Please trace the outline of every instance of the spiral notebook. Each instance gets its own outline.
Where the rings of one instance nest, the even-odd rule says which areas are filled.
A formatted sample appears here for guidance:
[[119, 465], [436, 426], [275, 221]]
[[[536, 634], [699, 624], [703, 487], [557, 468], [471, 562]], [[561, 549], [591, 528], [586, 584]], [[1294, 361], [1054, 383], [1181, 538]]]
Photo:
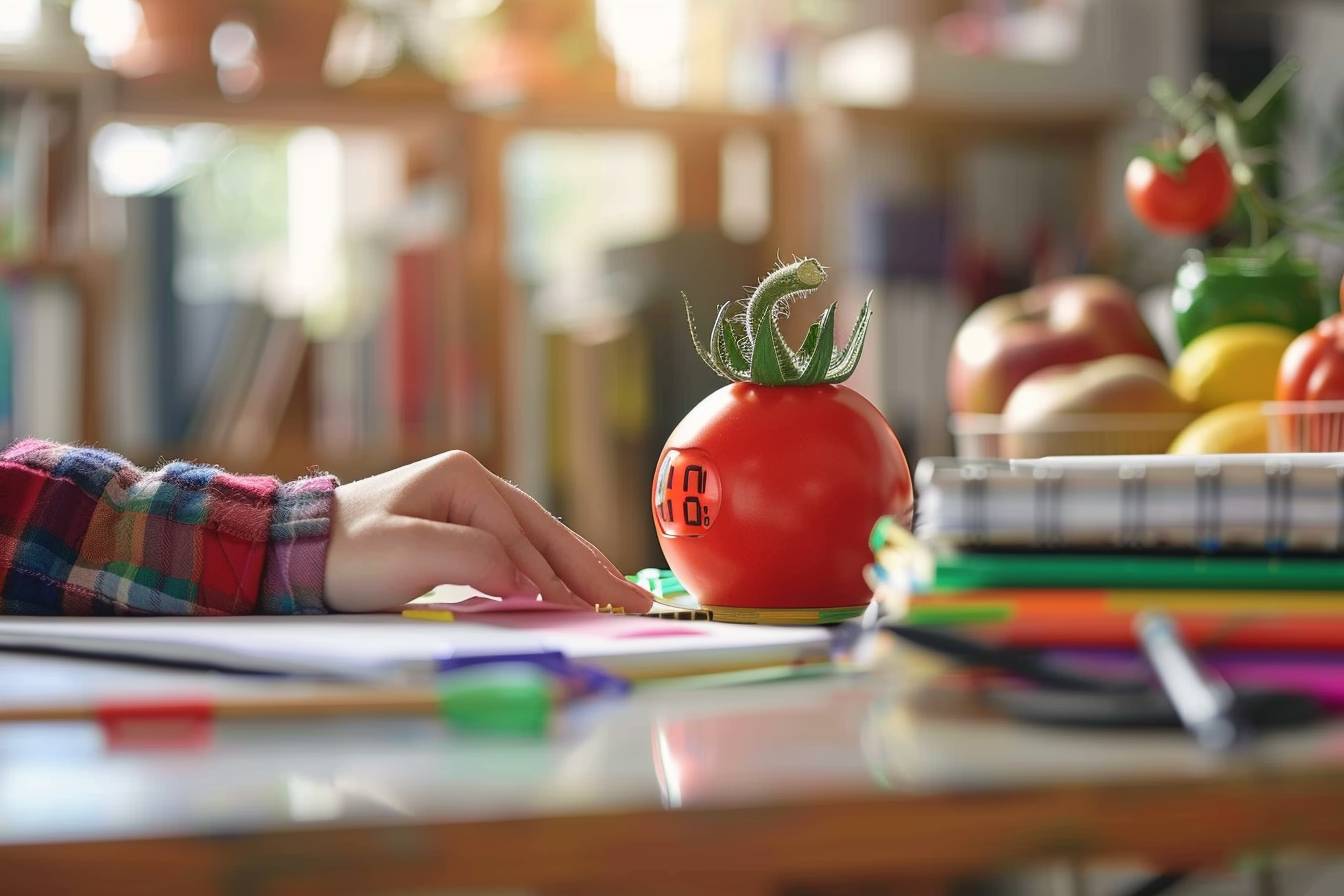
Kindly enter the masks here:
[[927, 543], [960, 549], [1103, 550], [1334, 554], [1344, 551], [1344, 453], [1191, 456], [1152, 455], [995, 460], [925, 459], [916, 469], [919, 499], [915, 533]]

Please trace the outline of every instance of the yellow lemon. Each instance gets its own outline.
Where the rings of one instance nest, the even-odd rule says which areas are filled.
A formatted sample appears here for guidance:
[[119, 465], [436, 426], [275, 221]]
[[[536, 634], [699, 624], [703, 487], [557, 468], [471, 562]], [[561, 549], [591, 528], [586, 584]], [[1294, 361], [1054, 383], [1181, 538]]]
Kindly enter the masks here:
[[1175, 439], [1169, 449], [1171, 454], [1211, 454], [1260, 453], [1268, 451], [1268, 426], [1260, 401], [1245, 401], [1227, 405], [1205, 413], [1187, 426]]
[[1178, 358], [1171, 375], [1173, 389], [1184, 399], [1207, 410], [1242, 401], [1269, 401], [1273, 399], [1279, 360], [1296, 334], [1285, 327], [1263, 323], [1247, 323], [1222, 326], [1204, 333], [1191, 342]]

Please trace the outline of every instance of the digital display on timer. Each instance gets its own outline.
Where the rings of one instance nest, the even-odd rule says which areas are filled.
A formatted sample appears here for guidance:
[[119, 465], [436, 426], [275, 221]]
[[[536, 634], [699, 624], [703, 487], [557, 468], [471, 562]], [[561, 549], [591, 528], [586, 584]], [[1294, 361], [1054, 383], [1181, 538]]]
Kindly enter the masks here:
[[702, 535], [711, 525], [719, 510], [721, 494], [720, 481], [714, 465], [702, 450], [690, 449], [670, 449], [664, 456], [655, 479], [653, 498], [653, 509], [660, 528], [665, 535], [688, 537]]

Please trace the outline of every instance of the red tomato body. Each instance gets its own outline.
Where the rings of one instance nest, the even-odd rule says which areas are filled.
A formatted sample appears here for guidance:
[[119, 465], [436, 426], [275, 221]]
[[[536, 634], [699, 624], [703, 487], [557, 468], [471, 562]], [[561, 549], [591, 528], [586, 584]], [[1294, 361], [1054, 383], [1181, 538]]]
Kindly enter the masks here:
[[[1276, 387], [1276, 400], [1287, 402], [1323, 402], [1344, 400], [1344, 315], [1337, 314], [1323, 320], [1312, 329], [1298, 335], [1285, 352], [1280, 362]], [[1340, 450], [1341, 434], [1338, 430], [1337, 413], [1315, 414], [1309, 412], [1291, 414], [1284, 418], [1288, 447], [1292, 450], [1315, 451]]]
[[668, 565], [704, 606], [793, 609], [862, 606], [871, 597], [861, 571], [872, 558], [867, 539], [876, 520], [886, 513], [909, 523], [913, 502], [909, 470], [900, 444], [879, 411], [855, 391], [840, 385], [773, 387], [737, 382], [714, 392], [693, 409], [671, 434], [660, 458], [653, 489], [654, 521]]
[[1276, 399], [1280, 401], [1327, 401], [1344, 400], [1344, 315], [1337, 314], [1323, 320], [1312, 329], [1298, 335], [1286, 351], [1280, 363], [1276, 388]]
[[1226, 161], [1218, 147], [1211, 146], [1185, 165], [1183, 173], [1178, 175], [1169, 174], [1148, 158], [1139, 155], [1129, 162], [1125, 175], [1125, 189], [1128, 202], [1134, 214], [1152, 230], [1167, 234], [1200, 234], [1212, 229], [1226, 214], [1234, 199], [1235, 189]]

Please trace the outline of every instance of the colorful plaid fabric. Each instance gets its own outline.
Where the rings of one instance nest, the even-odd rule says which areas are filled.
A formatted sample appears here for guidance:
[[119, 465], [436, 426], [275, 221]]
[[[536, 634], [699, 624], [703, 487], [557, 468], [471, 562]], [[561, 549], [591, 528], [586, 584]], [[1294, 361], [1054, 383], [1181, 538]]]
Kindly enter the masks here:
[[272, 477], [234, 475], [212, 467], [176, 461], [148, 474], [109, 451], [27, 439], [0, 452], [0, 613], [47, 615], [203, 615], [321, 613], [324, 570], [334, 478], [322, 475], [284, 485]]

